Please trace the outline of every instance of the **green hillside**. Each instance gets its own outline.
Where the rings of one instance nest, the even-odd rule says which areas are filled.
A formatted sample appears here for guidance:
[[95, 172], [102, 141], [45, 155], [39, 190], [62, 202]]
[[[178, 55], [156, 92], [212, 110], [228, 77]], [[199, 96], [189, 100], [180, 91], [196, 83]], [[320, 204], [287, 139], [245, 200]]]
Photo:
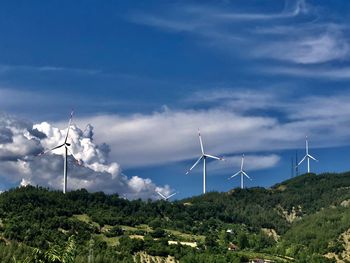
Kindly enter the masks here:
[[[227, 193], [212, 192], [207, 194], [173, 202], [157, 201], [125, 200], [116, 195], [106, 195], [102, 193], [89, 193], [85, 190], [77, 190], [64, 195], [60, 192], [32, 186], [13, 189], [0, 195], [0, 254], [1, 262], [19, 262], [26, 259], [30, 262], [64, 262], [57, 256], [55, 261], [49, 261], [44, 255], [68, 255], [76, 262], [88, 262], [90, 256], [90, 262], [246, 262], [250, 259], [264, 258], [279, 262], [350, 262], [350, 173], [341, 174], [303, 175], [274, 186], [270, 189], [259, 188], [235, 189]], [[235, 250], [228, 250], [229, 246]]]

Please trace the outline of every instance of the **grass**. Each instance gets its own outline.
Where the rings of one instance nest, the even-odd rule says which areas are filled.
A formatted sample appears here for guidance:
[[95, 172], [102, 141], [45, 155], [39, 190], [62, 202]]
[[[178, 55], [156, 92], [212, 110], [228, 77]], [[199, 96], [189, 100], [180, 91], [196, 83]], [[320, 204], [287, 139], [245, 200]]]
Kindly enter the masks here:
[[146, 231], [147, 232], [151, 232], [152, 230], [153, 229], [146, 224], [141, 224], [137, 226], [137, 229]]
[[96, 227], [100, 227], [98, 223], [94, 222], [87, 214], [80, 214], [76, 215], [71, 216], [76, 219], [86, 223], [89, 224], [90, 224]]
[[97, 234], [93, 236], [97, 237], [96, 238], [102, 241], [105, 241], [106, 242], [108, 246], [116, 246], [120, 243], [119, 242], [120, 237], [107, 237], [103, 234]]
[[92, 221], [90, 217], [86, 214], [80, 214], [78, 215], [73, 215], [73, 218], [75, 218], [86, 223], [90, 223]]
[[136, 231], [140, 229], [138, 228], [129, 226], [121, 225], [120, 227], [125, 231]]
[[145, 236], [139, 235], [130, 235], [128, 236], [132, 239], [142, 239], [143, 241], [144, 237]]
[[178, 238], [182, 241], [188, 241], [190, 242], [195, 241], [199, 241], [204, 242], [205, 238], [205, 236], [201, 235], [194, 235], [185, 233], [175, 230], [165, 229], [168, 233], [172, 234]]

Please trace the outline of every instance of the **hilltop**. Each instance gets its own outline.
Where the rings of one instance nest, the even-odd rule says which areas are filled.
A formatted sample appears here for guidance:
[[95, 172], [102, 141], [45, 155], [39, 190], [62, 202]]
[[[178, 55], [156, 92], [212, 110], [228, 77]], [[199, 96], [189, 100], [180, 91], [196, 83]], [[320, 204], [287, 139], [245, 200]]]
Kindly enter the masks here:
[[260, 258], [270, 259], [276, 262], [345, 262], [350, 260], [350, 173], [334, 174], [329, 173], [318, 175], [302, 175], [280, 183], [268, 189], [262, 188], [234, 189], [226, 193], [211, 192], [203, 195], [172, 202], [159, 201], [125, 200], [116, 194], [90, 193], [83, 189], [70, 192], [64, 195], [60, 192], [38, 187], [29, 186], [9, 190], [0, 195], [0, 254], [1, 262], [13, 262], [12, 258], [23, 259], [31, 253], [33, 247], [45, 251], [55, 246], [64, 247], [69, 237], [74, 236], [77, 254], [74, 262], [88, 262], [88, 255], [93, 255], [94, 262], [148, 262], [152, 260], [156, 262], [244, 262], [249, 259]]

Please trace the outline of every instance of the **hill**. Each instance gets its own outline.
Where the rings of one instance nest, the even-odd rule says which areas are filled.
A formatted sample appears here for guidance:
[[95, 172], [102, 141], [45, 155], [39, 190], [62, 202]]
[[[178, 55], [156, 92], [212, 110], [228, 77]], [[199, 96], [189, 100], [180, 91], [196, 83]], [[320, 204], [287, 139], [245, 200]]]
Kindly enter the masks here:
[[101, 192], [91, 194], [84, 189], [70, 192], [64, 195], [60, 192], [42, 188], [30, 186], [13, 189], [0, 194], [0, 254], [1, 262], [14, 262], [13, 257], [21, 261], [33, 253], [33, 248], [39, 248], [42, 253], [46, 251], [65, 251], [69, 243], [74, 239], [75, 262], [88, 262], [89, 258], [96, 262], [176, 262], [245, 262], [249, 259], [260, 258], [267, 259], [277, 262], [350, 262], [350, 173], [336, 174], [329, 173], [318, 175], [311, 174], [299, 176], [268, 188], [234, 189], [227, 193], [211, 192], [207, 194], [173, 202], [158, 201], [126, 200], [116, 195], [107, 195]]

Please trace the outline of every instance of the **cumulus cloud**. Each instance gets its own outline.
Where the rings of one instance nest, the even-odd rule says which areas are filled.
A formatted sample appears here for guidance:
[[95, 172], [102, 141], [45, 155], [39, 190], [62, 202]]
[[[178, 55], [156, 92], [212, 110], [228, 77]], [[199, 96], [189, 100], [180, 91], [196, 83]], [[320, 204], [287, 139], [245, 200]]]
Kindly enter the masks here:
[[[53, 150], [53, 151], [43, 155], [37, 156], [41, 151], [55, 147], [63, 142], [68, 128], [60, 129], [47, 122], [38, 123], [33, 125], [30, 121], [21, 121], [14, 117], [4, 114], [0, 116], [0, 168], [2, 172], [1, 176], [6, 178], [6, 181], [18, 184], [24, 186], [29, 184], [46, 186], [57, 189], [62, 187], [63, 175], [63, 148]], [[69, 167], [68, 180], [68, 188], [72, 189], [85, 188], [92, 191], [104, 191], [108, 193], [117, 193], [125, 195], [129, 198], [155, 198], [155, 190], [160, 189], [165, 192], [170, 192], [170, 186], [160, 187], [153, 183], [152, 180], [134, 176], [130, 179], [126, 175], [122, 174], [121, 169], [118, 163], [109, 161], [109, 155], [110, 149], [108, 145], [104, 144], [96, 144], [93, 139], [94, 134], [92, 125], [87, 125], [84, 131], [75, 125], [72, 125], [69, 135], [69, 143], [71, 143], [68, 163]], [[81, 160], [84, 164], [84, 166], [77, 165], [75, 159]]]
[[[330, 96], [311, 96], [295, 98], [292, 102], [287, 94], [275, 92], [271, 96], [267, 90], [253, 92], [248, 90], [244, 93], [240, 90], [220, 90], [215, 94], [207, 93], [211, 99], [195, 96], [192, 101], [199, 110], [181, 110], [164, 107], [162, 111], [145, 114], [124, 115], [110, 114], [93, 116], [77, 119], [71, 130], [69, 141], [72, 145], [70, 149], [76, 158], [83, 161], [84, 166], [77, 165], [73, 157], [69, 156], [69, 175], [68, 184], [70, 189], [86, 188], [92, 191], [101, 190], [112, 193], [117, 192], [131, 198], [141, 198], [155, 197], [154, 193], [157, 189], [166, 195], [172, 191], [169, 186], [159, 187], [149, 179], [136, 176], [127, 176], [121, 172], [121, 167], [131, 168], [175, 162], [189, 162], [184, 165], [184, 172], [198, 158], [200, 151], [197, 129], [201, 129], [205, 149], [209, 154], [226, 157], [227, 162], [213, 162], [208, 164], [208, 169], [219, 170], [232, 169], [238, 164], [242, 153], [247, 155], [247, 170], [267, 169], [278, 164], [279, 158], [273, 151], [300, 148], [304, 148], [304, 137], [308, 135], [313, 147], [329, 147], [349, 144], [350, 138], [347, 128], [350, 124], [348, 104], [350, 93], [334, 94]], [[51, 148], [63, 142], [66, 132], [66, 122], [52, 124], [47, 122], [34, 124], [1, 114], [0, 127], [2, 138], [0, 145], [0, 169], [7, 182], [20, 184], [37, 184], [61, 189], [62, 183], [62, 174], [63, 166], [62, 149], [58, 149], [47, 155], [35, 157], [42, 150]], [[209, 102], [214, 104], [201, 109], [200, 104]], [[237, 108], [237, 104], [246, 106]]]
[[36, 137], [42, 135], [35, 129], [26, 121], [21, 120], [12, 118], [5, 114], [0, 114], [0, 136], [1, 140], [0, 145], [0, 161], [8, 161], [20, 159], [27, 155], [33, 155], [38, 153], [43, 149], [39, 141], [35, 139]]

